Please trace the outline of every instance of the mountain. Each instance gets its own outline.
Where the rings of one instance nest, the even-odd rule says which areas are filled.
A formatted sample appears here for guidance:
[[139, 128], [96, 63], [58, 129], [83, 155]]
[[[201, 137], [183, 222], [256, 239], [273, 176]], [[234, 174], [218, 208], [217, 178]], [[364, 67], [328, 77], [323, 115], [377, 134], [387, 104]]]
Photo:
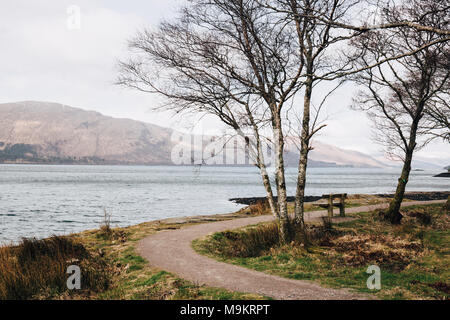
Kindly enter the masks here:
[[318, 141], [314, 141], [312, 145], [314, 149], [310, 152], [310, 159], [312, 160], [326, 162], [332, 162], [340, 166], [365, 167], [386, 167], [386, 164], [366, 154], [356, 151], [343, 149], [332, 146]]
[[53, 162], [126, 163], [149, 163], [156, 164], [169, 162], [171, 149], [170, 138], [171, 130], [153, 125], [127, 119], [120, 119], [104, 116], [97, 112], [87, 111], [59, 104], [40, 102], [20, 102], [16, 103], [0, 104], [0, 148], [3, 148], [3, 159], [18, 152], [19, 157], [23, 153], [25, 162]]
[[[9, 163], [77, 163], [100, 164], [171, 164], [171, 154], [174, 144], [170, 141], [173, 130], [155, 125], [128, 119], [119, 119], [105, 116], [97, 112], [89, 111], [54, 103], [29, 101], [23, 102], [0, 104], [0, 162]], [[337, 166], [368, 167], [384, 167], [383, 163], [365, 154], [351, 150], [345, 150], [316, 141], [313, 143], [314, 149], [310, 154], [310, 166], [322, 167]], [[288, 164], [297, 166], [298, 158], [297, 152], [288, 152], [286, 159]]]

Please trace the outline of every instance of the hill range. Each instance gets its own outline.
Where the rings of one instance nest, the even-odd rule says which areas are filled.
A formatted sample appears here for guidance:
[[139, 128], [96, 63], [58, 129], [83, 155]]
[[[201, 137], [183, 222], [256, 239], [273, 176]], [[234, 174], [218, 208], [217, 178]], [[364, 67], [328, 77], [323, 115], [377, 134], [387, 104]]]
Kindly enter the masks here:
[[[172, 165], [171, 154], [173, 143], [170, 138], [174, 130], [134, 120], [113, 118], [93, 111], [89, 111], [60, 104], [45, 102], [28, 101], [12, 103], [0, 104], [0, 163], [41, 163], [64, 164], [118, 164], [141, 165]], [[320, 142], [314, 141], [314, 149], [310, 154], [309, 167], [334, 167], [338, 166], [353, 167], [383, 167], [387, 164], [366, 154], [352, 150], [346, 150]], [[297, 155], [292, 153], [287, 156], [288, 165], [296, 165]]]

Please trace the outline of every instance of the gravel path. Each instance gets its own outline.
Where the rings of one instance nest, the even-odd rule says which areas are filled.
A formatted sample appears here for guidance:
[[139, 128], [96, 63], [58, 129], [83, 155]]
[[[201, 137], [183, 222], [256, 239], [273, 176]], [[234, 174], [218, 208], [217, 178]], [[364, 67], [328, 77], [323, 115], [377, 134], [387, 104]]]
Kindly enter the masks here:
[[[244, 218], [195, 225], [175, 230], [161, 231], [142, 240], [138, 245], [138, 252], [149, 261], [151, 266], [173, 273], [196, 284], [223, 288], [233, 291], [258, 294], [280, 300], [309, 300], [340, 299], [344, 300], [359, 299], [367, 299], [367, 296], [344, 289], [335, 289], [325, 288], [311, 281], [293, 280], [271, 275], [218, 261], [199, 254], [192, 249], [191, 245], [192, 241], [212, 233], [239, 228], [272, 220], [272, 216], [260, 216], [256, 217]], [[345, 209], [349, 213], [367, 212], [372, 210], [387, 208], [388, 204], [381, 204]], [[325, 210], [305, 213], [305, 221], [311, 221], [327, 214]], [[402, 205], [407, 206], [446, 202], [438, 200], [439, 201], [427, 201], [407, 202]]]

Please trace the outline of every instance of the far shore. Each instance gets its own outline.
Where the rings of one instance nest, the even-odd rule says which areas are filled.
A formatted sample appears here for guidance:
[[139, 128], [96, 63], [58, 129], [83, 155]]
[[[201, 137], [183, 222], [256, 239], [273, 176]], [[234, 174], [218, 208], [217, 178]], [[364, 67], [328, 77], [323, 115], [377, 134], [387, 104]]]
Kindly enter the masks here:
[[433, 177], [442, 178], [450, 178], [450, 172], [445, 172], [440, 174], [439, 174]]
[[[48, 160], [43, 160], [39, 161], [35, 160], [23, 160], [0, 160], [0, 165], [21, 165], [40, 166], [44, 165], [53, 166], [108, 166], [116, 167], [114, 166], [149, 167], [163, 166], [176, 167], [190, 167], [197, 168], [202, 167], [207, 168], [211, 167], [240, 168], [258, 168], [254, 165], [248, 164], [201, 164], [175, 164], [170, 162], [140, 163], [113, 161], [86, 161], [54, 160], [56, 161]], [[401, 165], [395, 166], [387, 165], [383, 167], [381, 166], [366, 166], [344, 165], [340, 165], [332, 163], [328, 163], [325, 165], [310, 165], [309, 168], [318, 169], [316, 168], [327, 169], [333, 168], [338, 169], [385, 169], [389, 170], [396, 169], [401, 170]], [[425, 169], [414, 169], [410, 172], [436, 172], [443, 169], [442, 168], [437, 168]], [[445, 172], [435, 176], [437, 177], [441, 176], [448, 177], [447, 173]], [[296, 168], [298, 167], [288, 165], [287, 168]]]
[[[404, 198], [408, 200], [417, 201], [445, 200], [450, 196], [450, 191], [440, 191], [422, 192], [418, 192], [414, 191], [412, 192], [407, 192]], [[245, 198], [233, 198], [228, 200], [235, 203], [245, 205], [251, 205], [266, 200], [266, 197], [249, 197]], [[323, 197], [320, 196], [305, 196], [305, 202], [313, 202], [317, 201]], [[382, 198], [392, 198], [394, 194], [370, 194], [370, 196], [374, 196]], [[291, 196], [288, 198], [288, 202], [295, 202], [295, 197]]]

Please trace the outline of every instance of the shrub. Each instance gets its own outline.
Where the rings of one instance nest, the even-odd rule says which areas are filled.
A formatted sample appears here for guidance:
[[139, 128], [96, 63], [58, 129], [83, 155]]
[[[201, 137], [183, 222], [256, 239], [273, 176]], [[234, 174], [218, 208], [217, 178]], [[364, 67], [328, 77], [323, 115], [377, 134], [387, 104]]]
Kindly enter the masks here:
[[112, 234], [111, 223], [111, 214], [107, 212], [107, 211], [104, 207], [103, 212], [104, 210], [104, 218], [102, 224], [100, 225], [100, 229], [102, 236], [103, 234], [106, 238], [110, 238]]
[[262, 252], [271, 248], [279, 243], [279, 236], [278, 225], [275, 223], [270, 223], [255, 227], [254, 227], [241, 231], [228, 231], [217, 233], [212, 236], [210, 241], [205, 244], [206, 250], [228, 257], [254, 257], [259, 256]]
[[[280, 237], [278, 224], [275, 222], [265, 224], [256, 226], [242, 230], [221, 232], [213, 234], [209, 240], [202, 243], [202, 247], [207, 251], [214, 254], [229, 257], [239, 257], [243, 258], [250, 257], [257, 257], [262, 255], [269, 250], [280, 246]], [[323, 218], [323, 226], [308, 226], [307, 230], [309, 242], [313, 242], [317, 244], [327, 244], [335, 237], [341, 233], [338, 230], [334, 229], [331, 222], [328, 218]], [[290, 245], [297, 246], [303, 246], [304, 239], [300, 230], [293, 230], [295, 237]]]
[[125, 232], [123, 230], [117, 229], [112, 229], [111, 226], [111, 220], [112, 214], [108, 213], [106, 209], [104, 209], [104, 218], [100, 226], [99, 232], [97, 234], [97, 238], [99, 238], [105, 240], [124, 242], [127, 240], [127, 236]]
[[[99, 291], [106, 289], [109, 284], [109, 272], [106, 263], [98, 257], [93, 257], [82, 244], [66, 237], [54, 236], [48, 239], [41, 240], [31, 239], [23, 239], [20, 245], [0, 248], [0, 300], [17, 300], [32, 299], [38, 296], [51, 297], [68, 291], [66, 282], [69, 275], [66, 273], [68, 265], [78, 265], [81, 270], [82, 292]], [[81, 291], [72, 291], [77, 294]]]
[[262, 215], [266, 214], [270, 207], [268, 201], [266, 200], [258, 200], [253, 204], [249, 206], [251, 214], [254, 215]]

